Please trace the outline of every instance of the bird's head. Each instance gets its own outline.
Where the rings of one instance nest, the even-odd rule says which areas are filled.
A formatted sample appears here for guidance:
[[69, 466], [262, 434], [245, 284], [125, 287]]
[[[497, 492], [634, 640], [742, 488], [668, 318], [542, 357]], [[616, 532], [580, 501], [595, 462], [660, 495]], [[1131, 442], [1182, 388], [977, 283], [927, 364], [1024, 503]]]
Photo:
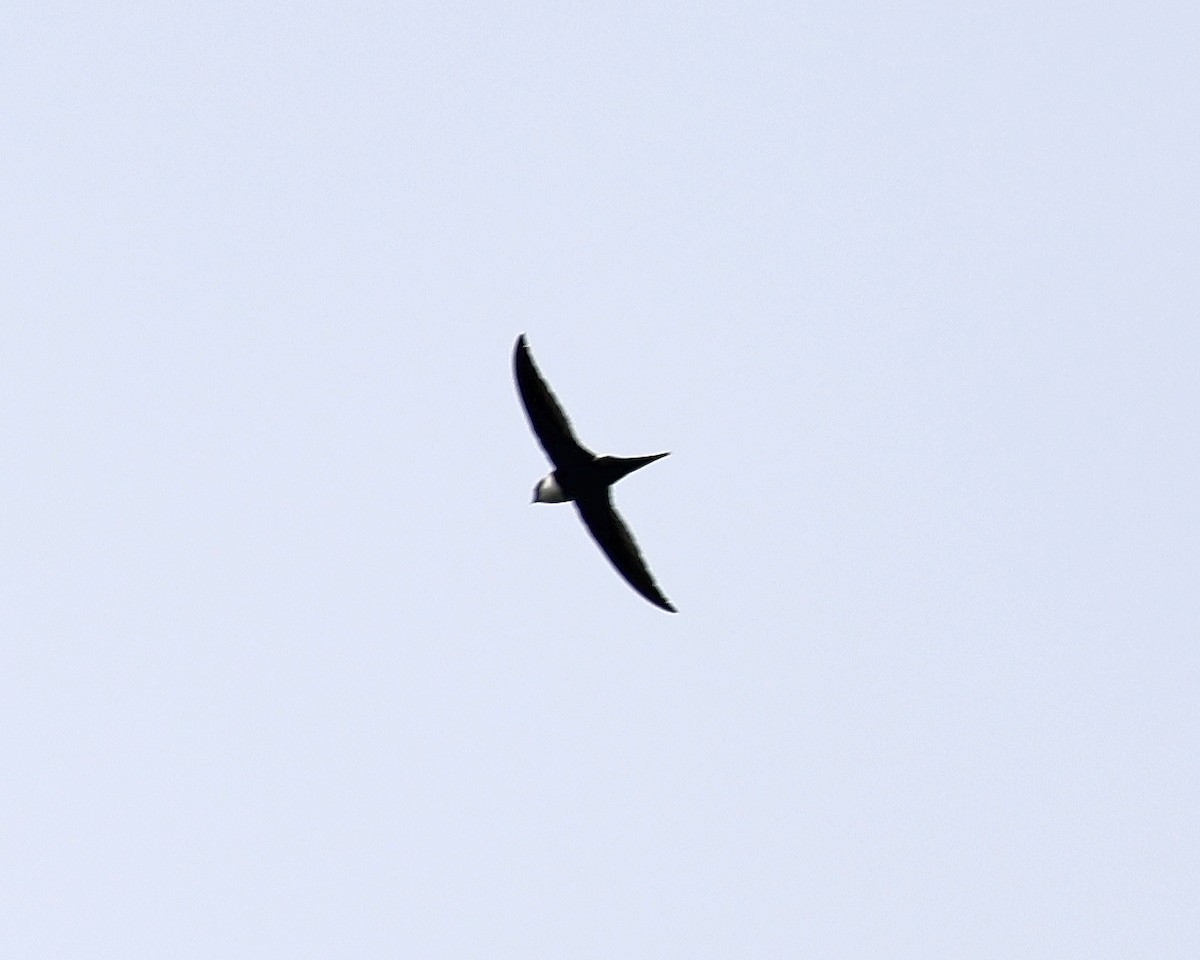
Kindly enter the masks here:
[[569, 499], [556, 480], [555, 475], [551, 473], [538, 481], [534, 488], [531, 503], [558, 503], [565, 502]]

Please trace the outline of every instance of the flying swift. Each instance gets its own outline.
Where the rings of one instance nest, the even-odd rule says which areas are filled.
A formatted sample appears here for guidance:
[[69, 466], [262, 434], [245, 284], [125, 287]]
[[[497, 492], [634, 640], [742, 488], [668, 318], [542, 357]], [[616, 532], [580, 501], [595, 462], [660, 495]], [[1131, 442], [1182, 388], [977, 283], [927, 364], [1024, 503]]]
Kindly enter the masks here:
[[653, 578], [631, 533], [613, 505], [610, 488], [624, 476], [668, 455], [663, 453], [639, 457], [598, 456], [579, 442], [564, 411], [534, 363], [523, 333], [517, 339], [513, 353], [514, 376], [530, 424], [539, 442], [555, 469], [535, 485], [532, 503], [573, 502], [590, 534], [624, 579], [648, 601], [666, 611], [677, 612]]

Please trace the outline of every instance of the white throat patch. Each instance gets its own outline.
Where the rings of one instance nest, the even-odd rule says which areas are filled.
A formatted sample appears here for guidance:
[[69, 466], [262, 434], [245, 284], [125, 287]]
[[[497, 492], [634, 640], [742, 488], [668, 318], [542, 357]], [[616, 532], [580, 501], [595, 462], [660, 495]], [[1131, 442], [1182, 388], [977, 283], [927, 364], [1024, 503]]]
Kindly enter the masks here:
[[568, 498], [555, 479], [553, 474], [549, 474], [537, 483], [534, 493], [534, 502], [547, 503], [558, 503], [567, 502]]

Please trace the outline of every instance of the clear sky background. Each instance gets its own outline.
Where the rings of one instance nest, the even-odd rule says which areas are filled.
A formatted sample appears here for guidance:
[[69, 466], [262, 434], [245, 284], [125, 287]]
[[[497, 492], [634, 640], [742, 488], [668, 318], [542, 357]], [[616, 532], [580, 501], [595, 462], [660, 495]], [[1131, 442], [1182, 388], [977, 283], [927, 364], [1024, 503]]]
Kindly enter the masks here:
[[[1039, 958], [1200, 957], [1200, 79], [1196, 4], [950, 3], [598, 4], [17, 2], [0, 16], [0, 955], [16, 958]], [[547, 470], [511, 386], [510, 348], [521, 331], [587, 444], [604, 453], [674, 455], [622, 482], [617, 499], [678, 616], [658, 612], [619, 580], [566, 506], [529, 506], [531, 486]]]

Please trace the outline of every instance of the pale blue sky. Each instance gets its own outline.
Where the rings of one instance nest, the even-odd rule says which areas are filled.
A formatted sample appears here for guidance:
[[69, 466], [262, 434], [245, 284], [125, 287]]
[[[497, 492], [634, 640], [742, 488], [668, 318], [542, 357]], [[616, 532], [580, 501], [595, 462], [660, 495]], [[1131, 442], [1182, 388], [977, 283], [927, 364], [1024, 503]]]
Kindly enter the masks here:
[[[0, 955], [25, 958], [711, 958], [1159, 960], [1200, 956], [1200, 385], [1200, 137], [1195, 5], [961, 4], [114, 4], [10, 3], [0, 17], [0, 215], [0, 564]], [[657, 612], [616, 577], [567, 507], [529, 506], [529, 490], [546, 469], [510, 383], [510, 349], [522, 330], [587, 444], [604, 453], [674, 453], [622, 483], [617, 497], [678, 617]]]

